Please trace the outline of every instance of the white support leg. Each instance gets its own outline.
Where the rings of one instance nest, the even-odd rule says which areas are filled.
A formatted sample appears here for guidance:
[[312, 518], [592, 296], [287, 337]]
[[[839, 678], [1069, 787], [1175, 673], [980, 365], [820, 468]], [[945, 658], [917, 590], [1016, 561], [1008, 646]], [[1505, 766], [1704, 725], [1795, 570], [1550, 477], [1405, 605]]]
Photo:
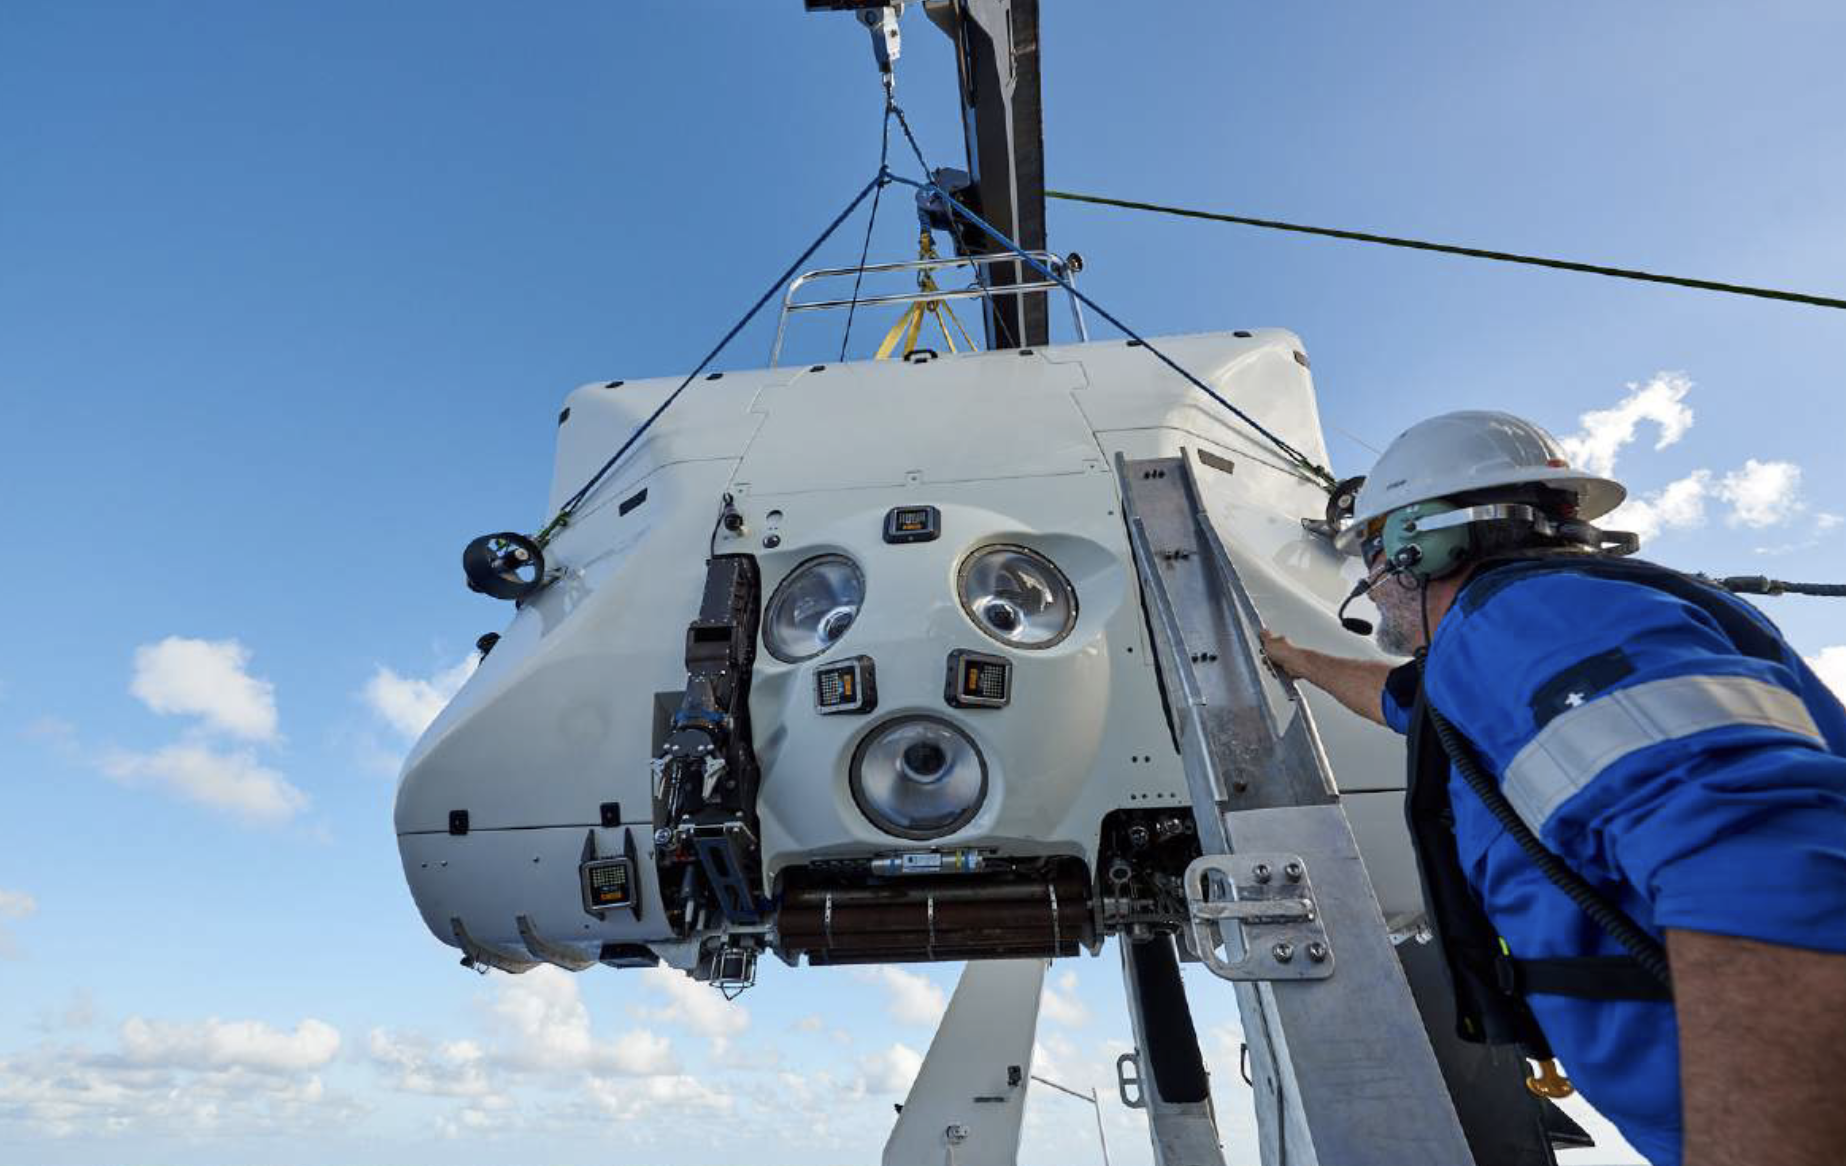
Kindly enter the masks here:
[[882, 1166], [1015, 1166], [1037, 1024], [1040, 996], [1048, 960], [969, 961], [883, 1151]]

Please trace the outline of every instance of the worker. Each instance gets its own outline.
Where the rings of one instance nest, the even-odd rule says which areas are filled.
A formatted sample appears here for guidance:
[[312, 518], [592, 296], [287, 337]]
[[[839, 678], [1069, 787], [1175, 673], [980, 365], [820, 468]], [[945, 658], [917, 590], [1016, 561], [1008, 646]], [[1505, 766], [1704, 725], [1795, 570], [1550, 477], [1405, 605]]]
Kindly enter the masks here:
[[1384, 653], [1416, 658], [1403, 665], [1317, 653], [1265, 632], [1264, 650], [1276, 670], [1318, 686], [1357, 714], [1410, 735], [1407, 809], [1434, 937], [1441, 943], [1467, 1039], [1522, 1045], [1537, 1060], [1557, 1055], [1584, 1096], [1655, 1166], [1835, 1166], [1846, 1161], [1846, 710], [1761, 613], [1707, 581], [1625, 557], [1636, 541], [1591, 526], [1624, 499], [1620, 484], [1570, 467], [1558, 442], [1536, 425], [1500, 412], [1453, 412], [1410, 427], [1378, 458], [1335, 542], [1364, 561]]

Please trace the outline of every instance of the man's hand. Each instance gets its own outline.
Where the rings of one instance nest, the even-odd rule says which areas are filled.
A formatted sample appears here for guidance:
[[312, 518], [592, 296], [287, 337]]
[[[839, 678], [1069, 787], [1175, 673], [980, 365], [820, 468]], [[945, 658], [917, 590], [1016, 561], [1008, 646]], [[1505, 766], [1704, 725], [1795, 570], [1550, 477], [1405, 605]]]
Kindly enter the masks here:
[[1264, 655], [1272, 667], [1283, 676], [1307, 682], [1325, 690], [1351, 711], [1378, 724], [1384, 724], [1382, 697], [1385, 681], [1392, 668], [1391, 664], [1333, 656], [1303, 648], [1265, 629], [1260, 632]]
[[1311, 654], [1283, 637], [1263, 628], [1260, 632], [1263, 652], [1269, 663], [1278, 674], [1291, 679], [1310, 680], [1308, 656]]

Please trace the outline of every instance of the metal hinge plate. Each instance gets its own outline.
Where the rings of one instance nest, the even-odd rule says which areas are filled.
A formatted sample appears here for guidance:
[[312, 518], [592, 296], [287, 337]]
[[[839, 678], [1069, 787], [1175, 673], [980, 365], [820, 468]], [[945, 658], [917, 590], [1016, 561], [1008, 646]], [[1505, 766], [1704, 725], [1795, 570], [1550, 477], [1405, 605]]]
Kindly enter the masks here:
[[1333, 974], [1334, 957], [1316, 906], [1306, 865], [1298, 855], [1279, 853], [1242, 853], [1199, 857], [1188, 866], [1184, 878], [1195, 953], [1217, 976], [1236, 981], [1324, 979]]

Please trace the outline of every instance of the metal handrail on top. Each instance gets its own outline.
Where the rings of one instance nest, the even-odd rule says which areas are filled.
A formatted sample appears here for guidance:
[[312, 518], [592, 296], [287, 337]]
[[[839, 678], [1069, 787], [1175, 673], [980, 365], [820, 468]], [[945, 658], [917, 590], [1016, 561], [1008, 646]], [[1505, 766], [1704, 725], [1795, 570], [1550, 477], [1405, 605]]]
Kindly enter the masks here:
[[[796, 302], [795, 294], [809, 282], [871, 274], [910, 271], [929, 271], [960, 267], [976, 268], [999, 263], [1017, 263], [1018, 257], [1011, 252], [917, 260], [856, 267], [819, 269], [803, 273], [790, 282], [785, 292], [769, 361], [771, 367], [778, 366], [790, 315], [799, 313], [846, 308], [855, 304], [866, 307], [927, 301], [999, 297], [1062, 289], [1057, 282], [1046, 280], [992, 287], [983, 284], [957, 289], [929, 290], [864, 297]], [[1026, 252], [1073, 285], [1077, 268], [1055, 253], [1044, 251]], [[1080, 304], [1074, 296], [1068, 296], [1075, 330], [1082, 341], [1089, 339]]]

